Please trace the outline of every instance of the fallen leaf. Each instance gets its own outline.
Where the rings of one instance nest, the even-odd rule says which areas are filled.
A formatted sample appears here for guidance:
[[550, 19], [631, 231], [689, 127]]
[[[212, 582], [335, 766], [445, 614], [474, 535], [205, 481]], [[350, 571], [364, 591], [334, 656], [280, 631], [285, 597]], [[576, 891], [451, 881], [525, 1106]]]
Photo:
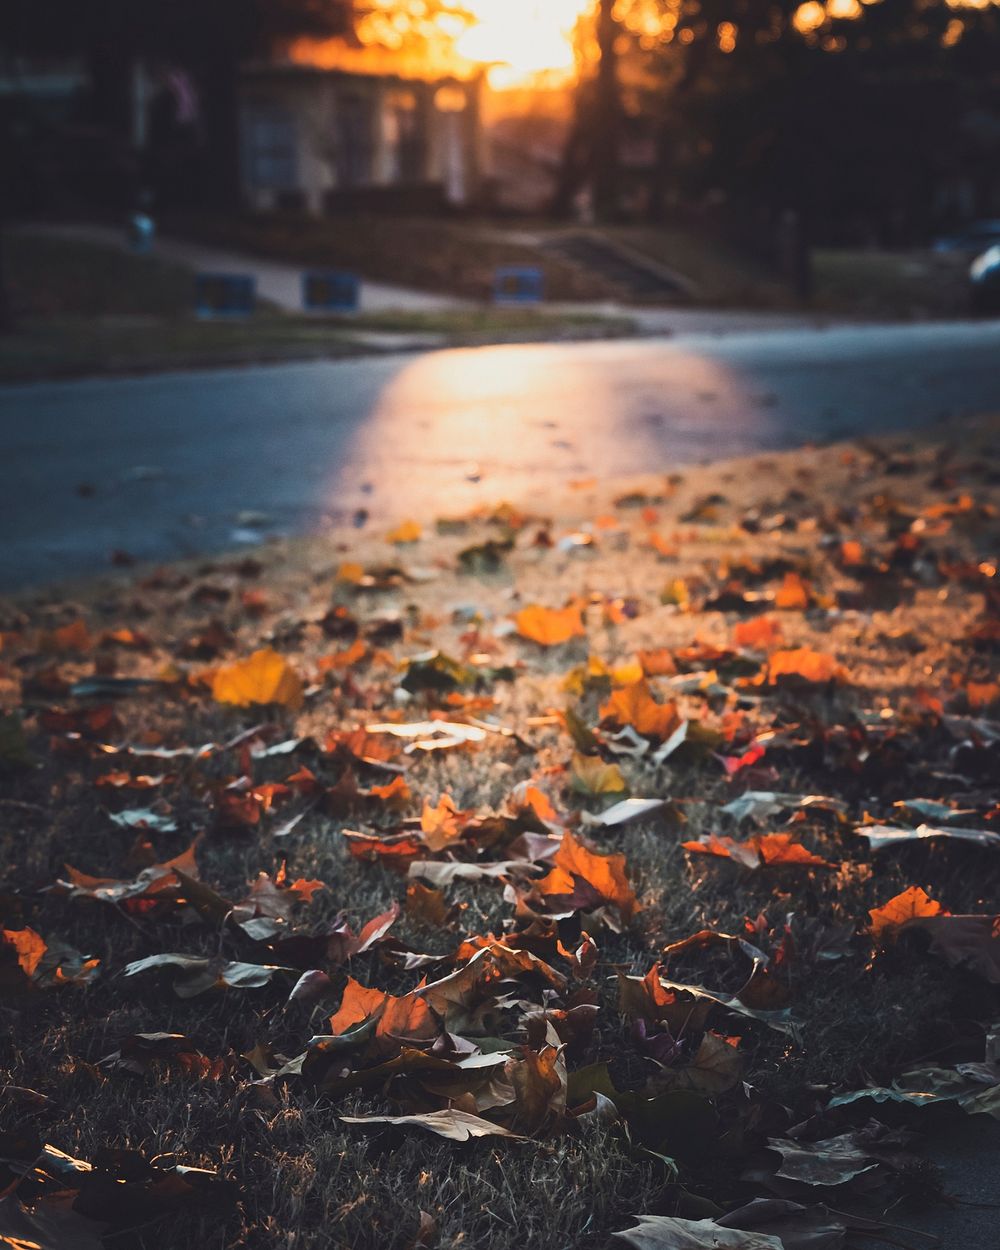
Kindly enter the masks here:
[[586, 633], [580, 608], [574, 604], [562, 609], [551, 609], [536, 605], [530, 605], [515, 615], [515, 627], [521, 636], [544, 646], [553, 646], [565, 643], [576, 637], [585, 637]]
[[552, 870], [535, 887], [540, 894], [558, 906], [564, 904], [576, 910], [589, 909], [606, 904], [615, 907], [624, 923], [628, 923], [639, 908], [635, 894], [627, 878], [625, 857], [620, 854], [601, 855], [591, 850], [567, 831], [554, 858]]
[[885, 904], [870, 911], [872, 934], [877, 939], [881, 939], [916, 919], [940, 915], [943, 909], [937, 902], [931, 899], [921, 887], [910, 887], [894, 897]]
[[627, 1242], [638, 1250], [784, 1250], [781, 1240], [775, 1236], [723, 1228], [711, 1219], [695, 1221], [658, 1215], [641, 1215], [633, 1228], [611, 1234]]
[[212, 683], [212, 694], [217, 702], [243, 707], [258, 705], [277, 704], [296, 710], [302, 705], [304, 694], [302, 682], [294, 670], [281, 655], [270, 649], [257, 651], [247, 658], [216, 670]]
[[583, 755], [574, 752], [571, 765], [571, 781], [573, 790], [584, 795], [595, 796], [626, 793], [628, 788], [618, 764], [607, 764], [599, 756]]
[[518, 1135], [502, 1127], [475, 1115], [454, 1108], [416, 1115], [393, 1116], [340, 1117], [342, 1122], [361, 1125], [382, 1124], [422, 1128], [444, 1138], [458, 1142], [465, 1142], [472, 1138], [495, 1136], [518, 1139]]
[[659, 704], [653, 698], [647, 682], [641, 681], [620, 690], [614, 691], [600, 710], [601, 719], [619, 727], [631, 726], [641, 735], [662, 740], [668, 738], [678, 728], [682, 721], [675, 703]]

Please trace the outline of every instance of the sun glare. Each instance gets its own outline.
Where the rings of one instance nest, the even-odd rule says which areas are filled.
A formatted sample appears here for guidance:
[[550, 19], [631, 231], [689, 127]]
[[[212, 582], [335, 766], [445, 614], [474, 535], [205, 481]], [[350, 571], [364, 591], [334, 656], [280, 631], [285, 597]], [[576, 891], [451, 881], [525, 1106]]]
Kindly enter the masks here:
[[588, 5], [586, 0], [468, 0], [468, 7], [478, 19], [458, 40], [458, 51], [473, 60], [491, 63], [490, 84], [499, 89], [518, 85], [538, 75], [570, 77], [574, 69], [572, 37], [575, 24]]

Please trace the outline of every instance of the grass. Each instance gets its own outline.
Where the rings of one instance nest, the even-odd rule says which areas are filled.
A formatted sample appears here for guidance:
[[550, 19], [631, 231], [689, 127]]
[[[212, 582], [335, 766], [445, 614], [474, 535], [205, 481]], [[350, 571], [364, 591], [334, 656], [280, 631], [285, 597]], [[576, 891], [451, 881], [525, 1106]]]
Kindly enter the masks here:
[[[295, 316], [265, 306], [251, 318], [232, 320], [199, 320], [193, 314], [193, 277], [189, 271], [159, 260], [70, 240], [19, 234], [16, 245], [7, 247], [11, 299], [17, 318], [16, 332], [0, 337], [0, 380], [11, 381], [101, 373], [218, 366], [287, 360], [340, 358], [373, 351], [372, 335], [399, 336], [401, 342], [428, 337], [440, 346], [613, 336], [630, 332], [629, 319], [583, 314], [554, 314], [532, 309], [480, 307], [444, 312], [380, 312], [347, 317]], [[391, 350], [391, 338], [377, 346]]]
[[480, 223], [458, 219], [367, 216], [324, 219], [285, 214], [219, 218], [205, 216], [171, 219], [164, 228], [197, 240], [295, 264], [351, 269], [370, 279], [481, 300], [490, 299], [498, 266], [536, 266], [543, 269], [547, 299], [558, 301], [601, 300], [613, 294], [603, 282], [522, 242], [506, 240], [495, 231], [483, 230]]
[[[48, 1095], [47, 1106], [18, 1115], [0, 1098], [6, 1127], [29, 1122], [59, 1149], [88, 1158], [108, 1144], [218, 1169], [239, 1182], [243, 1197], [234, 1213], [187, 1212], [112, 1240], [113, 1247], [239, 1246], [242, 1250], [412, 1250], [423, 1211], [434, 1220], [437, 1250], [599, 1250], [640, 1211], [699, 1216], [757, 1194], [740, 1176], [762, 1136], [736, 1090], [715, 1099], [724, 1131], [702, 1155], [675, 1137], [682, 1184], [621, 1130], [597, 1127], [521, 1142], [450, 1143], [402, 1130], [344, 1126], [338, 1116], [391, 1108], [378, 1092], [335, 1099], [296, 1081], [263, 1085], [241, 1056], [260, 1043], [291, 1056], [324, 1027], [329, 1008], [286, 1002], [287, 986], [178, 999], [161, 976], [121, 978], [126, 962], [162, 951], [246, 956], [232, 934], [172, 909], [133, 913], [45, 892], [67, 863], [95, 875], [123, 876], [151, 850], [163, 861], [198, 835], [201, 878], [232, 899], [286, 859], [291, 875], [327, 882], [302, 920], [317, 927], [345, 909], [356, 925], [405, 895], [400, 877], [348, 855], [342, 828], [393, 827], [394, 817], [370, 809], [308, 814], [289, 837], [274, 838], [275, 816], [250, 829], [220, 829], [215, 817], [222, 786], [250, 767], [257, 785], [307, 765], [329, 786], [342, 768], [317, 746], [254, 764], [230, 750], [201, 761], [133, 762], [134, 771], [169, 774], [151, 790], [95, 788], [95, 779], [123, 761], [41, 724], [46, 708], [78, 706], [57, 684], [92, 672], [184, 676], [158, 693], [119, 700], [98, 740], [175, 745], [224, 741], [267, 718], [278, 722], [277, 737], [328, 734], [399, 710], [396, 662], [437, 645], [453, 655], [483, 651], [518, 664], [515, 680], [486, 687], [483, 712], [527, 735], [529, 748], [507, 738], [406, 760], [415, 796], [453, 795], [460, 809], [499, 810], [519, 781], [542, 784], [560, 810], [601, 809], [602, 801], [573, 794], [566, 771], [571, 745], [557, 724], [529, 722], [573, 701], [589, 725], [599, 719], [597, 690], [573, 700], [563, 676], [592, 652], [617, 663], [646, 648], [726, 644], [738, 614], [698, 607], [730, 574], [767, 589], [782, 580], [738, 573], [737, 565], [784, 558], [846, 607], [780, 613], [787, 642], [832, 653], [851, 673], [846, 688], [789, 688], [742, 702], [749, 726], [806, 727], [804, 748], [771, 747], [760, 765], [730, 780], [712, 757], [682, 757], [659, 769], [638, 758], [620, 761], [634, 794], [672, 797], [684, 822], [657, 817], [592, 835], [597, 846], [622, 853], [643, 908], [622, 933], [594, 930], [601, 958], [590, 986], [600, 1003], [595, 1035], [567, 1051], [570, 1070], [605, 1059], [619, 1088], [656, 1087], [657, 1069], [639, 1053], [618, 1007], [614, 973], [646, 973], [662, 947], [706, 926], [734, 934], [759, 917], [764, 945], [778, 941], [787, 915], [852, 926], [850, 952], [837, 962], [794, 961], [788, 989], [800, 1032], [793, 1038], [725, 1016], [716, 1027], [737, 1032], [768, 1135], [818, 1113], [832, 1089], [891, 1078], [910, 1064], [981, 1058], [982, 1027], [996, 1018], [996, 989], [905, 942], [872, 960], [866, 912], [915, 882], [956, 913], [994, 907], [1000, 880], [994, 853], [928, 845], [873, 860], [849, 830], [819, 814], [788, 827], [839, 869], [749, 873], [684, 854], [679, 841], [720, 828], [719, 805], [747, 787], [840, 795], [853, 815], [895, 820], [893, 801], [919, 796], [975, 803], [984, 813], [995, 800], [995, 751], [956, 757], [951, 735], [905, 712], [923, 688], [962, 708], [961, 682], [995, 671], [995, 656], [967, 641], [983, 610], [979, 582], [931, 575], [938, 562], [986, 561], [999, 543], [996, 422], [967, 432], [960, 451], [921, 443], [827, 448], [567, 491], [522, 525], [504, 570], [479, 579], [456, 572], [458, 551], [497, 534], [496, 519], [471, 517], [459, 533], [433, 533], [402, 551], [378, 536], [341, 533], [244, 555], [31, 593], [2, 605], [0, 699], [22, 710], [34, 767], [9, 769], [0, 806], [0, 918], [8, 929], [25, 924], [101, 959], [105, 974], [92, 984], [5, 1000], [0, 1063], [6, 1082]], [[339, 647], [316, 624], [335, 602], [363, 623], [400, 613], [405, 637], [348, 671], [327, 670], [301, 712], [217, 705], [188, 679], [210, 662], [185, 659], [185, 644], [219, 622], [231, 635], [224, 657], [274, 645], [307, 674]], [[818, 536], [861, 534], [874, 551], [888, 551], [901, 506], [920, 510], [966, 491], [977, 503], [930, 541], [912, 603], [892, 577], [870, 603]], [[497, 884], [450, 887], [455, 920], [435, 927], [405, 911], [392, 932], [415, 949], [445, 957], [464, 936], [509, 930], [513, 909]], [[98, 1065], [133, 1032], [184, 1032], [206, 1056], [228, 1060], [223, 1076], [200, 1079], [176, 1070], [133, 1077]], [[560, 604], [573, 594], [590, 600], [588, 637], [546, 651], [495, 628], [520, 603]], [[729, 951], [691, 951], [670, 963], [671, 976], [735, 992], [746, 975], [743, 961]], [[149, 650], [108, 642], [76, 656], [35, 635], [83, 617], [94, 637], [126, 626], [149, 637]], [[355, 590], [335, 572], [344, 559], [428, 572], [394, 591]], [[178, 831], [140, 835], [113, 825], [107, 813], [153, 803], [171, 809]], [[420, 976], [385, 967], [373, 952], [352, 961], [351, 975], [399, 994]], [[609, 513], [618, 519], [590, 549], [536, 544], [539, 528], [557, 538]], [[688, 714], [715, 726], [736, 704], [694, 695], [683, 699]], [[682, 578], [693, 596], [691, 613], [660, 601], [664, 586]], [[643, 541], [651, 525], [678, 542], [677, 556], [662, 559]], [[754, 533], [736, 525], [751, 507], [786, 524]], [[608, 625], [603, 604], [631, 597], [641, 610]], [[419, 696], [401, 710], [415, 719], [441, 706], [436, 696]], [[524, 1040], [514, 1015], [503, 1034], [511, 1045]], [[330, 999], [335, 1007], [347, 976], [337, 969]], [[626, 494], [656, 512], [642, 519]]]

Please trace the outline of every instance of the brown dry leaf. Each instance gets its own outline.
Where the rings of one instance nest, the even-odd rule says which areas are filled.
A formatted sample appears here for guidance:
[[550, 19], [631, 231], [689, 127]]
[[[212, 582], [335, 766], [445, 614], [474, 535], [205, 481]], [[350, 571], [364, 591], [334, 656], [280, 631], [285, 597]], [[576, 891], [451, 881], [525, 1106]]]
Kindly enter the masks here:
[[255, 651], [251, 656], [216, 670], [212, 680], [212, 695], [217, 702], [243, 707], [254, 705], [278, 704], [296, 710], [301, 707], [304, 695], [302, 682], [297, 673], [280, 654], [271, 649]]
[[776, 1236], [725, 1228], [709, 1219], [695, 1221], [658, 1215], [642, 1215], [635, 1217], [640, 1222], [632, 1228], [611, 1234], [639, 1250], [784, 1250], [782, 1241]]
[[443, 927], [447, 921], [449, 906], [444, 895], [440, 890], [423, 885], [420, 881], [413, 880], [407, 885], [406, 896], [406, 912], [417, 921], [436, 927]]
[[704, 834], [698, 839], [682, 843], [683, 849], [693, 854], [707, 855], [730, 860], [750, 870], [766, 866], [835, 867], [832, 863], [813, 853], [787, 833], [775, 833], [754, 836], [741, 843], [726, 835]]
[[562, 1049], [551, 1045], [547, 1045], [536, 1051], [526, 1046], [521, 1048], [521, 1058], [508, 1061], [505, 1072], [515, 1092], [515, 1124], [527, 1134], [535, 1133], [554, 1120], [560, 1119], [566, 1113], [567, 1073]]
[[880, 907], [870, 910], [872, 934], [876, 939], [880, 939], [914, 920], [941, 915], [944, 911], [940, 904], [930, 898], [921, 887], [914, 886], [905, 890]]
[[415, 992], [401, 997], [396, 997], [384, 991], [363, 986], [352, 977], [348, 978], [340, 1006], [329, 1022], [330, 1034], [339, 1035], [369, 1020], [377, 1019], [376, 1037], [379, 1050], [384, 1054], [396, 1052], [403, 1046], [418, 1046], [434, 1040], [440, 1032], [440, 1028], [426, 1001]]
[[647, 681], [640, 681], [621, 690], [614, 691], [600, 710], [601, 720], [606, 720], [621, 728], [630, 726], [643, 736], [665, 740], [680, 726], [681, 718], [675, 703], [659, 704], [653, 699]]
[[568, 831], [563, 837], [560, 847], [554, 858], [554, 867], [535, 887], [541, 895], [552, 901], [559, 899], [575, 910], [589, 909], [606, 904], [615, 907], [624, 923], [628, 923], [639, 908], [635, 894], [627, 879], [625, 856], [620, 854], [601, 855], [591, 850]]
[[536, 605], [530, 605], [516, 614], [515, 623], [517, 631], [521, 636], [544, 646], [560, 645], [576, 637], [586, 637], [580, 606], [570, 605], [562, 609], [551, 609]]
[[498, 1125], [467, 1112], [454, 1109], [448, 1109], [417, 1115], [397, 1116], [340, 1117], [342, 1122], [356, 1124], [386, 1124], [419, 1127], [453, 1141], [465, 1142], [472, 1138], [496, 1136], [518, 1139], [518, 1135]]
[[670, 676], [677, 674], [677, 668], [672, 651], [665, 647], [650, 651], [638, 650], [638, 659], [643, 672], [647, 677]]
[[133, 879], [98, 878], [78, 871], [69, 864], [65, 865], [68, 880], [58, 880], [52, 888], [54, 893], [64, 894], [71, 898], [88, 897], [103, 902], [118, 904], [130, 899], [150, 899], [167, 892], [177, 892], [182, 878], [197, 882], [198, 868], [195, 852], [199, 839], [196, 838], [186, 850], [172, 860], [152, 865], [144, 869]]
[[38, 650], [45, 652], [62, 652], [66, 651], [87, 652], [94, 644], [85, 621], [80, 618], [68, 624], [41, 634], [38, 640]]

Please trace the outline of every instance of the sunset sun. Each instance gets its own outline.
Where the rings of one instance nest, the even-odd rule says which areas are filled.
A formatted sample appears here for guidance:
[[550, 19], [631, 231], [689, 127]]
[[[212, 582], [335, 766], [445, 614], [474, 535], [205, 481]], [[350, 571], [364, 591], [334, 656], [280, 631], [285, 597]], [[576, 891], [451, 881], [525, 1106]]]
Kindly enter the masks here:
[[569, 74], [574, 66], [572, 35], [575, 24], [587, 7], [586, 0], [470, 0], [469, 7], [477, 19], [476, 24], [462, 35], [458, 44], [459, 51], [473, 60], [494, 63], [491, 80], [495, 86], [507, 86], [542, 73]]

